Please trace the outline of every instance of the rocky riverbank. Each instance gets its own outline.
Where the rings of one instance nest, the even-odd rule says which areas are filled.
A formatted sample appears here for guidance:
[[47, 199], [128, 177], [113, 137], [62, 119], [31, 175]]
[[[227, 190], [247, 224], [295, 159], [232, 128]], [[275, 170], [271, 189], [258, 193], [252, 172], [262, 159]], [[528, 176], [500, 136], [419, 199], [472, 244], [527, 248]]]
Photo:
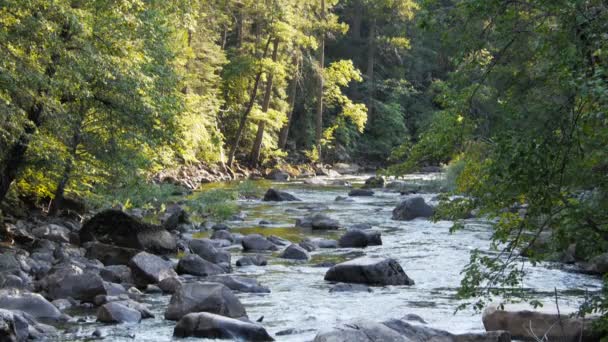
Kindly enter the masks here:
[[[506, 324], [503, 316], [487, 313], [482, 323], [490, 330], [508, 331], [482, 333], [479, 316], [461, 319], [480, 322], [453, 330], [437, 321], [458, 303], [450, 297], [461, 264], [468, 256], [468, 247], [484, 244], [484, 228], [478, 228], [450, 240], [432, 238], [446, 232], [447, 225], [429, 223], [427, 219], [432, 213], [434, 193], [413, 194], [377, 178], [369, 178], [357, 192], [346, 186], [364, 179], [319, 178], [315, 184], [279, 183], [261, 199], [240, 201], [243, 213], [238, 220], [208, 225], [192, 222], [186, 209], [179, 206], [168, 206], [159, 226], [144, 222], [137, 215], [138, 209], [128, 212], [112, 209], [86, 215], [86, 219], [32, 217], [6, 222], [5, 233], [11, 238], [0, 247], [0, 340], [22, 341], [28, 338], [47, 338], [65, 341], [77, 341], [93, 338], [157, 341], [188, 336], [264, 341], [277, 340], [302, 341], [508, 341], [512, 335], [522, 339], [518, 326]], [[543, 268], [537, 276], [542, 278], [538, 287], [572, 284], [600, 286], [593, 277], [565, 273]], [[508, 322], [528, 316], [524, 310], [513, 310]], [[568, 324], [568, 331], [582, 331], [582, 321], [574, 321]], [[538, 324], [556, 319], [556, 315], [534, 317]], [[416, 189], [417, 184], [406, 181], [403, 185]]]

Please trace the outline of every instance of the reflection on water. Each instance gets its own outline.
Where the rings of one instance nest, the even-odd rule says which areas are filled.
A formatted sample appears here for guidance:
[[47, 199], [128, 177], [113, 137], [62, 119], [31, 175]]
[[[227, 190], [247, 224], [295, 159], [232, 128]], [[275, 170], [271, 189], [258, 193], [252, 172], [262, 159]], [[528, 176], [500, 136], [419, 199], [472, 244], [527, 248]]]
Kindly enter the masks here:
[[[450, 222], [433, 223], [423, 220], [401, 222], [390, 220], [392, 208], [404, 197], [392, 192], [377, 192], [375, 197], [356, 197], [353, 202], [335, 202], [335, 196], [345, 196], [349, 188], [316, 186], [299, 183], [273, 185], [286, 188], [303, 202], [266, 203], [258, 201], [244, 200], [239, 202], [241, 209], [249, 214], [244, 221], [229, 223], [234, 232], [245, 234], [257, 233], [276, 236], [296, 242], [308, 237], [336, 238], [340, 233], [313, 231], [294, 227], [295, 219], [309, 213], [308, 207], [327, 206], [325, 212], [347, 227], [357, 223], [369, 223], [382, 232], [383, 245], [360, 249], [317, 250], [311, 253], [312, 259], [306, 263], [271, 258], [267, 267], [235, 268], [235, 273], [256, 278], [271, 289], [271, 294], [239, 294], [251, 319], [264, 318], [263, 323], [272, 335], [291, 328], [296, 334], [277, 336], [278, 341], [310, 341], [319, 329], [332, 327], [339, 323], [361, 318], [379, 321], [391, 318], [398, 318], [411, 313], [419, 315], [434, 327], [455, 332], [483, 331], [480, 315], [468, 309], [453, 314], [460, 302], [454, 297], [461, 278], [460, 272], [469, 260], [469, 252], [475, 248], [488, 249], [490, 230], [483, 222], [473, 221], [463, 230], [455, 234], [449, 234]], [[391, 257], [397, 259], [407, 273], [417, 284], [409, 287], [376, 287], [373, 292], [329, 293], [330, 285], [323, 280], [327, 268], [314, 266], [324, 262], [339, 262], [356, 257], [362, 253], [372, 256]], [[602, 286], [599, 279], [585, 275], [565, 272], [559, 268], [538, 266], [529, 269], [530, 275], [524, 285], [541, 297], [551, 301], [554, 287], [561, 293], [560, 309], [576, 307], [585, 290], [596, 291]], [[78, 325], [83, 337], [89, 335], [98, 326], [109, 334], [107, 341], [133, 341], [131, 335], [135, 334], [135, 340], [148, 341], [170, 341], [175, 323], [163, 320], [163, 314], [168, 302], [169, 296], [151, 295], [144, 299], [156, 315], [155, 319], [145, 320], [135, 325], [104, 326], [94, 323], [94, 313], [85, 314], [83, 318], [92, 323]], [[346, 179], [352, 183], [361, 182], [363, 177]], [[271, 225], [259, 226], [260, 219], [270, 221]], [[241, 256], [242, 252], [233, 252], [233, 262]], [[427, 201], [433, 200], [434, 194], [422, 195]]]

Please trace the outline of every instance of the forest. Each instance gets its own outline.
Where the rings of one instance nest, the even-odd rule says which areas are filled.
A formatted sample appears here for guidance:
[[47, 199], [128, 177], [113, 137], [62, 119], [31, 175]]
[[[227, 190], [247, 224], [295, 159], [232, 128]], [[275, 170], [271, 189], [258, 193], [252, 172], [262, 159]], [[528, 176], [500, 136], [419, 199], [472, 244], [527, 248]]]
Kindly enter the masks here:
[[[21, 208], [38, 208], [46, 218], [56, 216], [71, 202], [82, 202], [92, 211], [130, 202], [139, 204], [175, 191], [156, 181], [163, 172], [203, 165], [235, 179], [243, 172], [265, 176], [270, 170], [317, 169], [339, 164], [357, 164], [381, 177], [396, 179], [435, 167], [446, 175], [433, 221], [452, 221], [451, 234], [460, 234], [471, 212], [492, 222], [491, 247], [498, 257], [475, 250], [463, 270], [457, 295], [463, 307], [485, 308], [495, 297], [522, 298], [536, 305], [535, 294], [525, 290], [525, 264], [535, 265], [554, 260], [557, 252], [570, 251], [571, 263], [600, 264], [596, 273], [603, 277], [608, 271], [608, 3], [601, 0], [33, 0], [0, 0], [0, 223], [13, 224]], [[608, 278], [602, 278], [606, 287], [588, 295], [580, 309], [582, 313], [599, 315], [594, 331], [608, 332]]]

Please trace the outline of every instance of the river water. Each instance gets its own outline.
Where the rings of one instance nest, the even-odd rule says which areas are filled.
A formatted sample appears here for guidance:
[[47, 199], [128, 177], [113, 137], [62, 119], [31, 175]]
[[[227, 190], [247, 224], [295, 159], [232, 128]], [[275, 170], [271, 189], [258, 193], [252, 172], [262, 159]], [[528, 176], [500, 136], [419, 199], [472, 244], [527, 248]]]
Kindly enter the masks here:
[[[491, 234], [489, 226], [481, 221], [469, 220], [464, 230], [450, 235], [451, 222], [432, 222], [420, 219], [408, 222], [391, 220], [392, 209], [406, 197], [394, 192], [379, 191], [372, 197], [355, 197], [353, 202], [335, 202], [336, 196], [346, 196], [350, 188], [343, 186], [310, 185], [297, 182], [272, 185], [287, 190], [303, 201], [270, 203], [252, 199], [239, 201], [240, 209], [247, 215], [244, 221], [229, 222], [233, 232], [277, 235], [296, 242], [310, 236], [337, 238], [341, 232], [322, 233], [294, 227], [295, 219], [309, 213], [311, 207], [327, 206], [323, 212], [338, 220], [346, 227], [359, 223], [368, 223], [381, 232], [383, 245], [361, 249], [328, 249], [311, 252], [312, 259], [308, 262], [291, 262], [271, 256], [267, 267], [234, 268], [234, 274], [256, 278], [271, 289], [270, 294], [238, 294], [252, 320], [264, 316], [263, 324], [272, 335], [291, 328], [297, 332], [286, 336], [275, 336], [278, 341], [311, 341], [318, 330], [360, 318], [379, 321], [391, 318], [400, 318], [407, 314], [417, 314], [428, 322], [429, 326], [457, 333], [484, 331], [480, 313], [467, 309], [455, 312], [456, 307], [461, 303], [455, 296], [461, 277], [460, 272], [469, 260], [470, 251], [477, 248], [487, 251]], [[330, 284], [322, 280], [327, 268], [313, 266], [321, 262], [349, 260], [361, 254], [395, 258], [416, 284], [412, 286], [393, 286], [374, 288], [374, 292], [329, 293]], [[94, 311], [71, 313], [87, 322], [76, 325], [78, 332], [65, 340], [81, 340], [98, 327], [107, 335], [106, 341], [170, 341], [175, 323], [162, 318], [170, 297], [162, 295], [147, 295], [144, 299], [157, 318], [145, 320], [138, 324], [112, 326], [95, 323]], [[602, 287], [599, 278], [572, 272], [559, 265], [544, 264], [536, 267], [527, 267], [529, 274], [524, 285], [548, 303], [553, 303], [554, 288], [558, 289], [560, 309], [575, 308], [581, 301], [585, 291], [596, 292]], [[365, 176], [339, 178], [354, 184], [362, 183]], [[428, 181], [429, 175], [410, 176], [408, 182]], [[422, 194], [426, 201], [432, 203], [435, 194]], [[261, 228], [258, 223], [262, 218], [273, 223]], [[243, 253], [233, 249], [233, 264]]]

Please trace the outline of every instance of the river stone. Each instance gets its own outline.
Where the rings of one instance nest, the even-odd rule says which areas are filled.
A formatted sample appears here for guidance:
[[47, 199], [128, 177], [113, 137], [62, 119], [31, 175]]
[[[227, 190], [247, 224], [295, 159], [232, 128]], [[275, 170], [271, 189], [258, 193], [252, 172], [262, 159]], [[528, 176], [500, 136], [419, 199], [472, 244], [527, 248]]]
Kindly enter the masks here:
[[407, 221], [412, 220], [419, 217], [423, 218], [427, 218], [431, 217], [434, 213], [434, 208], [427, 204], [422, 197], [412, 197], [414, 198], [409, 198], [401, 202], [393, 211], [392, 219], [395, 220]]
[[109, 265], [100, 270], [100, 275], [102, 279], [108, 282], [117, 283], [128, 283], [132, 284], [134, 282], [131, 270], [128, 266], [124, 265]]
[[102, 294], [107, 294], [107, 290], [103, 280], [98, 274], [88, 271], [84, 272], [80, 271], [71, 272], [66, 272], [56, 273], [57, 277], [47, 277], [48, 285], [47, 294], [49, 298], [53, 299], [66, 298], [70, 297], [74, 299], [86, 302], [93, 302], [96, 296]]
[[26, 287], [26, 285], [23, 279], [16, 275], [12, 274], [0, 273], [0, 288], [5, 288], [22, 289]]
[[232, 234], [227, 230], [215, 230], [211, 236], [211, 239], [215, 239], [213, 240], [219, 239], [228, 240], [226, 241], [234, 242], [234, 238]]
[[24, 312], [37, 319], [44, 319], [56, 321], [62, 321], [66, 319], [66, 316], [61, 313], [59, 309], [39, 294], [33, 293], [29, 293], [16, 290], [0, 290], [0, 309], [13, 310]]
[[381, 286], [390, 285], [413, 285], [414, 281], [408, 277], [396, 260], [392, 259], [365, 257], [362, 257], [338, 264], [330, 268], [325, 275], [325, 280], [329, 281], [349, 283], [356, 283]]
[[66, 243], [70, 243], [70, 230], [66, 227], [55, 224], [46, 224], [35, 228], [31, 232], [36, 238], [49, 240], [55, 242]]
[[332, 329], [321, 330], [314, 339], [313, 342], [381, 342], [385, 341], [398, 342], [410, 342], [415, 341], [400, 335], [398, 332], [380, 323], [365, 321], [358, 321], [356, 322], [342, 325]]
[[263, 200], [264, 201], [300, 201], [300, 199], [296, 198], [296, 197], [286, 192], [273, 189], [269, 189], [265, 194]]
[[369, 246], [375, 246], [382, 245], [381, 233], [377, 231], [348, 230], [338, 241], [338, 245], [343, 248], [363, 248]]
[[18, 342], [27, 341], [30, 334], [29, 330], [31, 328], [27, 318], [26, 318], [24, 314], [3, 309], [0, 309], [0, 341], [14, 342]]
[[319, 249], [330, 249], [337, 248], [338, 246], [338, 241], [331, 239], [317, 239], [313, 241]]
[[186, 337], [194, 337], [216, 339], [226, 339], [242, 341], [275, 341], [261, 325], [247, 322], [210, 313], [191, 313], [181, 318], [174, 329], [174, 336], [183, 338]]
[[223, 223], [217, 223], [212, 226], [211, 229], [215, 231], [224, 230], [230, 230], [230, 227], [227, 225]]
[[312, 229], [325, 230], [331, 230], [340, 229], [340, 224], [338, 220], [332, 219], [328, 216], [324, 214], [319, 213], [312, 216], [311, 225]]
[[177, 229], [179, 225], [190, 223], [189, 220], [189, 216], [187, 212], [178, 204], [173, 204], [167, 208], [165, 212], [161, 218], [161, 222], [164, 228], [169, 231]]
[[272, 243], [267, 239], [261, 235], [257, 234], [251, 234], [243, 237], [242, 244], [244, 251], [266, 251], [268, 250], [273, 251], [278, 249], [277, 246]]
[[223, 266], [227, 271], [230, 269], [231, 257], [230, 253], [226, 251], [215, 248], [213, 240], [207, 239], [194, 239], [189, 242], [189, 247], [192, 252], [193, 253], [210, 262], [215, 264], [219, 264]]
[[270, 293], [270, 289], [267, 287], [262, 285], [255, 279], [237, 276], [229, 275], [222, 275], [218, 276], [211, 276], [205, 279], [205, 281], [212, 282], [220, 283], [226, 286], [233, 291], [251, 293]]
[[165, 318], [169, 320], [178, 320], [189, 313], [196, 312], [208, 312], [234, 318], [246, 317], [246, 312], [244, 307], [236, 296], [232, 292], [229, 288], [222, 284], [216, 283], [207, 283], [195, 282], [182, 285], [172, 296], [168, 307], [165, 313]]
[[81, 243], [92, 241], [97, 241], [107, 244], [122, 247], [137, 249], [160, 254], [176, 252], [176, 241], [175, 237], [162, 227], [145, 223], [119, 210], [110, 209], [98, 213], [85, 223], [80, 231], [80, 239]]
[[485, 328], [487, 332], [501, 330], [510, 332], [513, 339], [522, 340], [534, 340], [534, 336], [546, 336], [548, 341], [557, 341], [574, 342], [579, 341], [581, 331], [583, 331], [583, 341], [595, 341], [600, 340], [598, 336], [594, 335], [591, 329], [593, 322], [597, 317], [585, 317], [585, 319], [570, 316], [570, 312], [560, 312], [559, 316], [553, 306], [549, 305], [542, 308], [534, 308], [525, 304], [513, 304], [505, 305], [503, 309], [500, 309], [498, 304], [491, 304], [483, 311], [482, 320]]
[[132, 258], [140, 252], [140, 250], [104, 244], [97, 242], [89, 242], [84, 245], [86, 250], [86, 257], [92, 259], [97, 259], [107, 266], [112, 265], [127, 265]]
[[298, 243], [298, 245], [308, 252], [309, 252], [313, 251], [317, 249], [317, 247], [313, 241], [307, 238]]
[[348, 196], [355, 197], [370, 197], [374, 195], [374, 191], [367, 189], [352, 189], [348, 194]]
[[165, 293], [173, 294], [174, 293], [182, 286], [182, 282], [179, 277], [168, 277], [159, 282], [158, 287]]
[[261, 255], [255, 255], [251, 256], [245, 256], [241, 258], [236, 261], [236, 266], [240, 267], [249, 266], [266, 266], [267, 264], [267, 260], [265, 256]]
[[97, 316], [97, 321], [105, 323], [132, 323], [141, 321], [142, 317], [139, 311], [130, 308], [117, 302], [111, 302], [105, 304], [98, 309]]
[[177, 276], [177, 274], [174, 270], [171, 262], [155, 255], [145, 252], [141, 252], [134, 257], [133, 257], [129, 263], [129, 267], [130, 267], [136, 284], [140, 286], [145, 286], [149, 284], [156, 284], [166, 278]]
[[267, 237], [267, 240], [276, 245], [281, 246], [287, 246], [291, 244], [291, 241], [285, 239], [272, 235]]
[[189, 274], [203, 277], [225, 273], [225, 270], [221, 267], [206, 260], [195, 254], [188, 254], [181, 258], [178, 263], [177, 268], [178, 274]]
[[294, 244], [292, 244], [286, 248], [280, 255], [280, 258], [296, 260], [309, 260], [310, 258], [307, 251], [303, 248], [301, 246]]
[[449, 332], [420, 325], [410, 323], [410, 321], [420, 321], [421, 317], [413, 317], [409, 315], [401, 319], [391, 319], [382, 323], [384, 325], [397, 332], [402, 336], [406, 337], [410, 341], [449, 342], [511, 342], [511, 337], [509, 333], [504, 331], [500, 331], [485, 333], [470, 333], [458, 335], [450, 333]]

